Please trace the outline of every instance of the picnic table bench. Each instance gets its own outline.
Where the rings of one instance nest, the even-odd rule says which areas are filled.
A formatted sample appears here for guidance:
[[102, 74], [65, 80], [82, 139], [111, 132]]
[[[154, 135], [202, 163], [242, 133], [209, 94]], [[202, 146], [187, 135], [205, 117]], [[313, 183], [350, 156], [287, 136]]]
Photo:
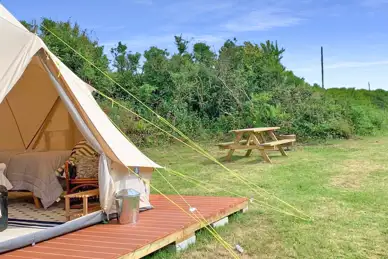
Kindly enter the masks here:
[[[250, 155], [253, 149], [257, 149], [260, 153], [263, 158], [266, 162], [272, 163], [266, 151], [267, 150], [279, 150], [283, 156], [287, 156], [287, 155], [283, 147], [292, 143], [295, 142], [295, 139], [283, 139], [279, 140], [274, 133], [274, 131], [280, 129], [279, 127], [262, 127], [260, 128], [253, 128], [233, 130], [232, 131], [235, 135], [235, 140], [232, 142], [221, 143], [217, 144], [221, 149], [229, 149], [226, 159], [227, 161], [231, 160], [232, 155], [236, 149], [247, 149], [246, 156]], [[270, 140], [268, 141], [265, 135], [268, 135]]]

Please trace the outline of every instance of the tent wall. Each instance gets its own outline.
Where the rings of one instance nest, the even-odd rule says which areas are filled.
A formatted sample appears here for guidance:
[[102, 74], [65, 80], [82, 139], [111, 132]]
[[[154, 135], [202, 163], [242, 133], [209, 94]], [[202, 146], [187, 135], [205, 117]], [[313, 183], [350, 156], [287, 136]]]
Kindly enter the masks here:
[[114, 194], [122, 189], [131, 188], [137, 190], [141, 196], [140, 208], [150, 208], [151, 206], [149, 199], [150, 192], [149, 187], [149, 183], [153, 169], [149, 167], [144, 167], [140, 169], [140, 177], [144, 177], [147, 179], [143, 181], [136, 176], [130, 173], [127, 167], [108, 158], [104, 152], [100, 144], [97, 140], [77, 109], [75, 105], [67, 94], [59, 79], [54, 77], [52, 72], [51, 72], [46, 64], [43, 65], [66, 107], [72, 117], [78, 128], [83, 134], [90, 144], [100, 153], [99, 170], [99, 178], [100, 200], [101, 207], [104, 212], [111, 213], [116, 211], [114, 199], [115, 200]]
[[[102, 148], [107, 157], [116, 162], [128, 166], [159, 168], [161, 167], [147, 157], [120, 133], [101, 109], [96, 101], [93, 97], [93, 88], [84, 82], [65, 65], [51, 52], [50, 52], [45, 44], [37, 35], [26, 30], [23, 25], [19, 22], [0, 4], [0, 30], [4, 36], [4, 40], [0, 40], [0, 102], [3, 102], [9, 92], [14, 88], [16, 83], [22, 76], [32, 60], [36, 60], [38, 54], [53, 74], [59, 80], [61, 85], [69, 97], [86, 124]], [[23, 133], [23, 135], [28, 135], [28, 133]], [[23, 136], [24, 139], [29, 136]]]
[[0, 114], [2, 121], [0, 129], [0, 150], [67, 150], [72, 148], [78, 141], [82, 139], [82, 136], [72, 120], [65, 106], [60, 98], [47, 73], [42, 66], [38, 57], [35, 56], [27, 67], [25, 72], [0, 105]]
[[[76, 143], [82, 139], [86, 139], [100, 154], [99, 178], [100, 200], [103, 211], [114, 212], [114, 193], [124, 188], [133, 188], [141, 193], [142, 199], [140, 207], [145, 208], [150, 207], [149, 199], [149, 188], [148, 184], [152, 171], [152, 167], [140, 167], [141, 176], [149, 179], [145, 182], [130, 174], [125, 166], [109, 158], [95, 136], [100, 137], [98, 133], [92, 130], [88, 116], [79, 105], [66, 90], [66, 85], [62, 77], [49, 69], [49, 65], [42, 62], [41, 55], [37, 54], [32, 59], [24, 73], [0, 105], [0, 115], [2, 115], [5, 127], [0, 127], [0, 150], [30, 150], [34, 151], [67, 150], [72, 149]], [[85, 94], [91, 94], [88, 89]]]
[[0, 130], [0, 150], [23, 150], [25, 147], [22, 139], [20, 135], [19, 130], [10, 108], [5, 99], [0, 105], [0, 116], [1, 120], [0, 125], [1, 123]]
[[[54, 55], [40, 38], [27, 30], [0, 4], [0, 30], [5, 37], [0, 42], [0, 114], [2, 119], [0, 129], [0, 150], [14, 150], [27, 149], [44, 150], [69, 149], [75, 144], [82, 134], [100, 154], [99, 182], [101, 207], [107, 213], [114, 200], [114, 192], [123, 185], [120, 180], [126, 181], [125, 186], [130, 186], [134, 180], [125, 179], [129, 174], [127, 167], [139, 169], [140, 173], [148, 172], [161, 167], [147, 157], [116, 128], [99, 106], [93, 96], [94, 89], [84, 82]], [[111, 164], [119, 164], [123, 169], [113, 182], [111, 173]], [[144, 188], [144, 184], [140, 184], [139, 188]], [[142, 193], [147, 190], [138, 190]]]
[[42, 150], [69, 150], [73, 148], [75, 144], [84, 139], [73, 121], [62, 100], [58, 99], [59, 101], [53, 107], [53, 112], [48, 121], [46, 125], [43, 125], [41, 132], [36, 136], [39, 137], [33, 145], [37, 146], [33, 149]]

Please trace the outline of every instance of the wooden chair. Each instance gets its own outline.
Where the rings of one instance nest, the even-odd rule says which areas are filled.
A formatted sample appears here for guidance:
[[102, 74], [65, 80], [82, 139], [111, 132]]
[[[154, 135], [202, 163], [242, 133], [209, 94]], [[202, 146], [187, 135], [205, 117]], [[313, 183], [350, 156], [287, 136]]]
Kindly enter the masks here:
[[[77, 193], [84, 192], [86, 188], [87, 189], [93, 189], [91, 190], [97, 189], [98, 191], [98, 179], [96, 178], [75, 178], [75, 174], [71, 174], [70, 170], [70, 164], [68, 160], [65, 164], [65, 173], [66, 189], [66, 193], [65, 197], [67, 196], [70, 198], [79, 198], [77, 199], [81, 198], [77, 196], [71, 196], [71, 194], [75, 194]], [[72, 208], [79, 207], [81, 206], [72, 206]]]
[[76, 193], [78, 189], [82, 189], [84, 187], [89, 187], [89, 186], [93, 187], [98, 188], [98, 179], [96, 178], [75, 178], [75, 175], [71, 175], [69, 170], [70, 166], [68, 160], [65, 164], [66, 187], [66, 193], [69, 194]]

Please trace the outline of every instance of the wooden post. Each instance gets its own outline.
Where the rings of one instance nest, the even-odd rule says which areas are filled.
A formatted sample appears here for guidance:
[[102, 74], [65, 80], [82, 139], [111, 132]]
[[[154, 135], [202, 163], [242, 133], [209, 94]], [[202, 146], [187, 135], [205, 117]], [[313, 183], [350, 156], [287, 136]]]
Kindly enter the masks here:
[[321, 45], [321, 72], [322, 82], [322, 86], [323, 90], [325, 88], [324, 85], [324, 67], [323, 52], [323, 48]]

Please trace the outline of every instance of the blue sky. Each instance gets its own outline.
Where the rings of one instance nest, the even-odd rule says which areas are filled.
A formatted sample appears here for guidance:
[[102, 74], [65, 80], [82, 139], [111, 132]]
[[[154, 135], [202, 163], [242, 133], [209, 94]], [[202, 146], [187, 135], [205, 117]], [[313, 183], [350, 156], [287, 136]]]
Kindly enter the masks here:
[[174, 51], [173, 36], [182, 34], [193, 42], [204, 41], [217, 50], [226, 39], [235, 37], [241, 42], [248, 40], [259, 43], [268, 39], [275, 40], [286, 49], [283, 61], [284, 65], [311, 83], [320, 83], [320, 46], [324, 46], [325, 56], [325, 87], [347, 87], [366, 88], [369, 80], [372, 88], [388, 89], [388, 0], [354, 0], [350, 1], [332, 0], [279, 0], [275, 1], [197, 0], [186, 1], [182, 0], [121, 0], [111, 1], [89, 0], [76, 1], [72, 0], [62, 1], [36, 0], [32, 2], [9, 0], [0, 0], [2, 4], [18, 18], [30, 21], [34, 19], [39, 21], [41, 17], [48, 17], [57, 20], [70, 20], [79, 22], [82, 27], [93, 30], [94, 36], [103, 44], [110, 48], [119, 41], [125, 42], [132, 51], [143, 52], [147, 47], [154, 45]]

